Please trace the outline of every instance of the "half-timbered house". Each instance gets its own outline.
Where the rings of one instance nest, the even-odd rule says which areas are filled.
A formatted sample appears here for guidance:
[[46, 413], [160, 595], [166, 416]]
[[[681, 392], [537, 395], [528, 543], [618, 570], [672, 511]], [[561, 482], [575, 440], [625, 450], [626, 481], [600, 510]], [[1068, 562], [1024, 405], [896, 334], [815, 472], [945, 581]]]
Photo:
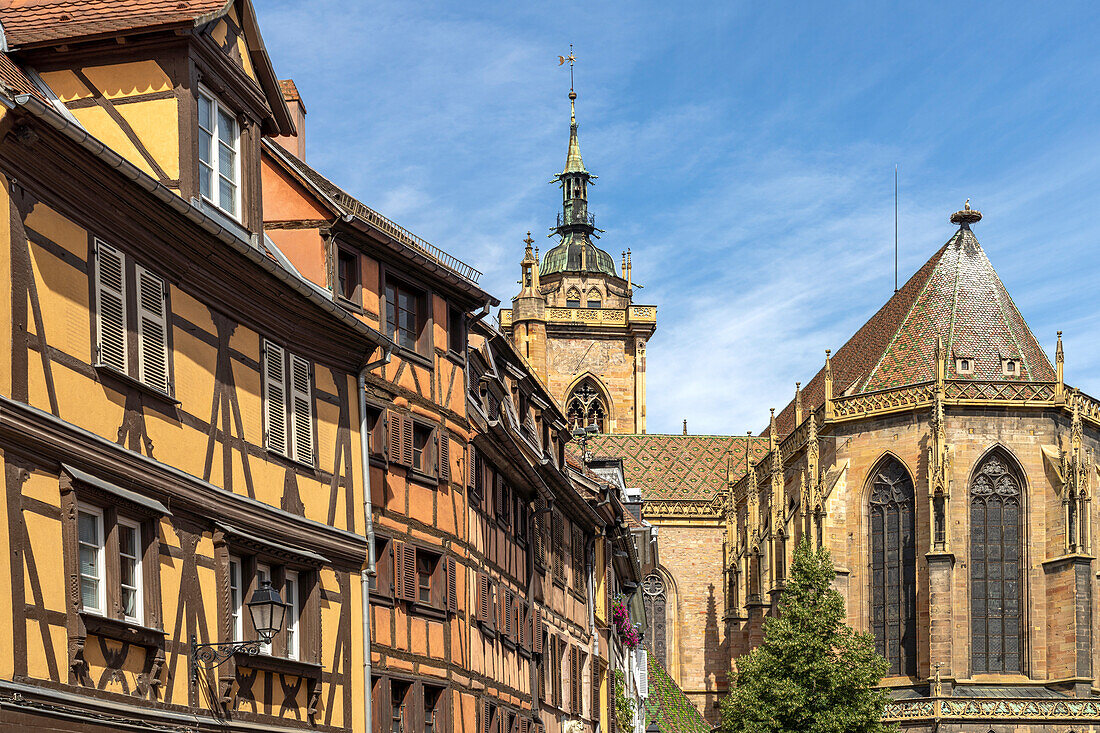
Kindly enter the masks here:
[[[75, 8], [64, 2], [7, 4], [0, 17], [11, 54], [0, 54], [0, 201], [10, 221], [0, 232], [0, 372], [0, 435], [5, 493], [0, 505], [0, 598], [0, 636], [0, 725], [15, 729], [82, 730], [361, 729], [368, 697], [359, 578], [368, 554], [358, 381], [393, 343], [301, 276], [261, 230], [260, 138], [295, 133], [247, 0], [158, 4], [98, 1]], [[199, 645], [257, 641], [247, 603], [258, 587], [271, 585], [286, 605], [285, 619], [270, 642], [210, 656]]]

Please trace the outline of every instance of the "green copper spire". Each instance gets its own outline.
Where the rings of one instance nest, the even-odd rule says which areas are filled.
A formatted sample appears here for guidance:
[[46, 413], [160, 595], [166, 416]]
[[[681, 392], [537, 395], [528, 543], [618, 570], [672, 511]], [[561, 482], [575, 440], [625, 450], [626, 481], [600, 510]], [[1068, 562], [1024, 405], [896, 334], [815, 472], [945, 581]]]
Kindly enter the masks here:
[[576, 93], [572, 90], [569, 94], [571, 114], [570, 133], [566, 164], [563, 174], [572, 173], [576, 173], [587, 174], [581, 156], [579, 146], [575, 108]]

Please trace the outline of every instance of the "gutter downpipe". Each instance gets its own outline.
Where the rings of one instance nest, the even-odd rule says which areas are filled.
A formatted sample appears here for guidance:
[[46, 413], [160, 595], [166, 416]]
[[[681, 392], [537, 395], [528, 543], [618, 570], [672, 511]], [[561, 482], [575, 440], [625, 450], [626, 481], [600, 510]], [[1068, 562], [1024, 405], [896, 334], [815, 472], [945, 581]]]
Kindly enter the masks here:
[[364, 689], [363, 693], [365, 729], [368, 733], [373, 730], [372, 723], [372, 680], [370, 602], [370, 579], [376, 575], [375, 539], [372, 515], [369, 449], [369, 434], [367, 428], [365, 389], [367, 372], [390, 362], [392, 346], [383, 346], [383, 355], [378, 359], [365, 363], [358, 374], [357, 385], [360, 428], [361, 459], [364, 473], [363, 482], [364, 497], [363, 502], [364, 521], [368, 547], [368, 563], [366, 569], [361, 572], [361, 587], [363, 614], [363, 655]]

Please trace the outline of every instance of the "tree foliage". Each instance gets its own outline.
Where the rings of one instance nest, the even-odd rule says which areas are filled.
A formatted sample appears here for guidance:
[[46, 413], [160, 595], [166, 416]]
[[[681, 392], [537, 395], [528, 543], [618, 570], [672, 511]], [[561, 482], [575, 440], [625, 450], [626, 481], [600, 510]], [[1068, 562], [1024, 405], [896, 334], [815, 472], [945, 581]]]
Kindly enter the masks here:
[[765, 619], [763, 644], [738, 660], [737, 684], [722, 703], [722, 729], [727, 733], [883, 733], [895, 729], [880, 722], [886, 694], [875, 688], [888, 668], [887, 661], [876, 653], [872, 635], [855, 631], [845, 624], [844, 598], [831, 586], [836, 573], [830, 555], [824, 548], [814, 551], [805, 540], [796, 549], [789, 579], [780, 599], [778, 617]]

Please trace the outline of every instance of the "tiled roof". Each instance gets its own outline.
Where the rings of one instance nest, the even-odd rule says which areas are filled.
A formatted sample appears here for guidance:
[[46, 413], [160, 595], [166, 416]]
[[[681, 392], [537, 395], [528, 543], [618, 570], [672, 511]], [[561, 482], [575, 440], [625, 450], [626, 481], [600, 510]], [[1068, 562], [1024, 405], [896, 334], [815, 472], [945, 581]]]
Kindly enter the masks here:
[[649, 654], [647, 675], [648, 689], [648, 696], [645, 702], [645, 722], [647, 726], [655, 720], [661, 733], [709, 733], [712, 728], [660, 664], [653, 654]]
[[736, 481], [746, 471], [746, 452], [751, 442], [752, 460], [757, 461], [767, 452], [768, 442], [765, 438], [749, 438], [745, 436], [717, 436], [641, 434], [593, 436], [588, 443], [594, 455], [623, 458], [626, 486], [641, 488], [643, 499], [711, 500], [730, 480]]
[[0, 18], [9, 42], [13, 46], [115, 33], [143, 28], [153, 28], [194, 22], [202, 17], [222, 10], [229, 4], [227, 0], [0, 0]]
[[17, 94], [29, 94], [49, 105], [49, 101], [43, 93], [14, 61], [6, 54], [0, 52], [0, 91]]
[[[936, 338], [943, 338], [948, 364], [948, 379], [1055, 381], [1055, 370], [1024, 320], [969, 226], [964, 224], [957, 232], [874, 316], [833, 355], [834, 396], [860, 393], [934, 380], [934, 357]], [[803, 404], [807, 411], [824, 403], [824, 370], [823, 366], [803, 390]], [[795, 428], [793, 400], [776, 418], [780, 437], [789, 433]], [[1022, 366], [1019, 377], [1002, 377], [1001, 357], [1019, 359]], [[955, 370], [955, 357], [973, 359], [973, 375], [958, 375]]]

